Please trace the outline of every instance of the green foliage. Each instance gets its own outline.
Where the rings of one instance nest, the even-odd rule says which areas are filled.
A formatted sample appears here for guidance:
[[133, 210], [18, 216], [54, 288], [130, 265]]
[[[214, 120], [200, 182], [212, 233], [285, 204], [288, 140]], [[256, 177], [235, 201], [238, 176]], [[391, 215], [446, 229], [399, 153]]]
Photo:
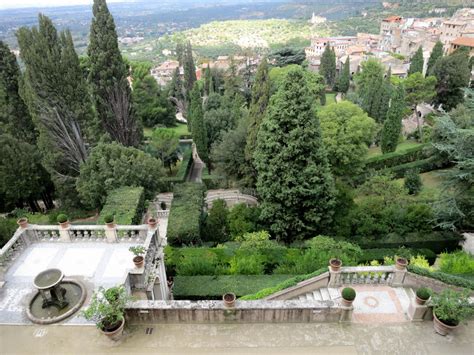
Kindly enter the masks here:
[[130, 252], [137, 257], [139, 256], [143, 256], [146, 252], [146, 248], [143, 246], [140, 245], [136, 246], [131, 246], [129, 249]]
[[451, 326], [455, 326], [471, 316], [474, 311], [470, 304], [469, 298], [470, 294], [468, 290], [464, 290], [463, 292], [459, 292], [449, 289], [445, 289], [438, 294], [434, 294], [432, 299], [433, 311], [438, 319], [444, 323]]
[[266, 115], [259, 130], [257, 148], [254, 154], [255, 164], [258, 173], [257, 186], [261, 202], [262, 213], [261, 218], [269, 222], [271, 230], [279, 240], [291, 241], [301, 237], [308, 237], [328, 226], [332, 219], [334, 203], [335, 188], [320, 131], [319, 120], [315, 118], [304, 72], [301, 68], [294, 68], [288, 72], [277, 93], [272, 96]]
[[432, 75], [432, 72], [435, 65], [439, 58], [443, 57], [443, 44], [442, 42], [438, 40], [433, 48], [428, 61], [427, 66], [427, 75]]
[[411, 75], [415, 73], [423, 73], [424, 61], [423, 53], [423, 49], [421, 45], [411, 59], [410, 67], [407, 75]]
[[82, 201], [92, 207], [99, 207], [104, 204], [109, 192], [120, 187], [127, 186], [140, 186], [144, 188], [146, 198], [152, 197], [160, 188], [162, 184], [160, 180], [163, 175], [162, 165], [160, 161], [135, 148], [125, 147], [115, 142], [111, 144], [100, 143], [92, 149], [89, 157], [85, 163], [81, 166], [80, 176], [77, 183], [77, 190]]
[[275, 63], [274, 65], [279, 67], [283, 67], [289, 65], [295, 64], [296, 65], [301, 65], [304, 61], [306, 57], [304, 49], [300, 48], [300, 49], [286, 47], [277, 50], [271, 53], [268, 57]]
[[259, 275], [264, 274], [265, 267], [264, 262], [265, 262], [265, 258], [262, 254], [253, 253], [248, 255], [243, 255], [237, 256], [232, 259], [230, 263], [230, 273], [238, 275]]
[[217, 299], [221, 300], [224, 293], [229, 292], [235, 293], [238, 297], [256, 292], [266, 287], [272, 287], [279, 284], [292, 277], [294, 275], [223, 275], [221, 276], [178, 276], [174, 278], [173, 296], [177, 299]]
[[445, 273], [452, 274], [474, 274], [474, 256], [466, 252], [462, 251], [457, 251], [452, 253], [443, 253], [440, 255], [439, 264], [440, 271]]
[[328, 86], [333, 87], [335, 83], [336, 69], [336, 56], [333, 48], [332, 50], [329, 43], [329, 41], [321, 57], [321, 62], [319, 72], [324, 77], [325, 81]]
[[343, 299], [348, 301], [352, 301], [354, 300], [356, 296], [356, 292], [353, 288], [349, 287], [345, 287], [341, 292], [341, 295]]
[[431, 289], [424, 287], [420, 287], [422, 288], [417, 289], [416, 294], [416, 296], [422, 300], [427, 300], [431, 297], [432, 291]]
[[[375, 260], [380, 261], [384, 261], [385, 257], [393, 258], [393, 256], [397, 254], [398, 249], [394, 248], [381, 248], [377, 249], [362, 249], [362, 255], [359, 259], [358, 263], [364, 263], [369, 262]], [[426, 249], [409, 249], [409, 253], [411, 257], [416, 256], [421, 256], [425, 257], [428, 261], [434, 262], [437, 256], [432, 250]]]
[[424, 102], [430, 103], [432, 99], [436, 96], [436, 91], [435, 89], [437, 81], [436, 77], [430, 76], [424, 77], [421, 72], [416, 72], [403, 81], [404, 86], [406, 91], [406, 98], [407, 102], [411, 105], [417, 105]]
[[200, 229], [202, 209], [204, 203], [203, 188], [201, 184], [187, 183], [174, 186], [174, 196], [169, 215], [167, 235], [168, 241], [170, 245], [195, 244], [200, 241]]
[[151, 141], [150, 146], [150, 150], [153, 155], [158, 158], [163, 162], [164, 166], [169, 168], [170, 172], [172, 166], [175, 165], [178, 160], [179, 144], [179, 135], [175, 131], [171, 129], [161, 128], [156, 128], [153, 132]]
[[209, 211], [204, 223], [203, 238], [201, 238], [205, 241], [216, 243], [222, 243], [228, 240], [230, 236], [229, 233], [228, 216], [229, 212], [227, 208], [226, 203], [224, 200], [219, 199], [212, 202], [212, 206]]
[[143, 187], [122, 187], [115, 190], [110, 191], [98, 219], [97, 224], [112, 223], [106, 221], [106, 217], [112, 217], [112, 221], [120, 225], [125, 225], [140, 224], [145, 207], [144, 192]]
[[186, 89], [187, 94], [192, 90], [195, 83], [197, 79], [196, 76], [196, 69], [193, 57], [193, 52], [190, 40], [188, 40], [185, 45], [184, 50], [182, 61], [182, 65], [184, 69], [184, 86]]
[[145, 61], [133, 61], [130, 63], [131, 71], [131, 75], [134, 81], [137, 80], [141, 80], [145, 78], [149, 74], [151, 70], [153, 65], [151, 62]]
[[64, 223], [68, 221], [68, 216], [64, 214], [59, 214], [56, 219], [57, 222], [60, 223]]
[[318, 113], [321, 124], [321, 129], [323, 137], [323, 141], [333, 173], [338, 176], [356, 174], [362, 170], [364, 160], [368, 151], [368, 145], [372, 143], [373, 138], [375, 134], [376, 124], [365, 112], [356, 105], [348, 101], [344, 101], [336, 104], [331, 104], [322, 108]]
[[384, 75], [384, 68], [376, 59], [370, 59], [362, 63], [361, 72], [355, 75], [356, 91], [360, 105], [369, 115], [371, 117], [377, 120], [377, 122], [382, 122], [385, 118], [384, 114], [379, 115], [379, 105], [384, 103], [386, 100], [381, 100], [381, 95], [385, 93], [386, 90], [381, 90], [384, 83], [383, 77]]
[[386, 118], [383, 125], [381, 141], [381, 149], [383, 153], [387, 153], [396, 151], [397, 146], [401, 132], [402, 125], [402, 121], [405, 111], [405, 92], [403, 86], [400, 85], [393, 93], [391, 100], [390, 108], [388, 110]]
[[104, 217], [104, 222], [107, 223], [113, 223], [114, 221], [114, 216], [110, 214], [106, 215]]
[[229, 228], [230, 233], [233, 239], [243, 235], [247, 233], [256, 232], [259, 228], [259, 219], [261, 211], [259, 207], [248, 207], [246, 204], [242, 203], [234, 206], [230, 211], [228, 216]]
[[190, 124], [194, 143], [196, 144], [196, 148], [200, 158], [205, 162], [208, 163], [209, 159], [208, 145], [206, 127], [204, 121], [204, 116], [202, 106], [202, 101], [199, 86], [197, 81], [191, 92], [190, 105], [188, 116], [188, 124]]
[[337, 87], [339, 92], [346, 93], [348, 92], [350, 85], [350, 80], [351, 76], [350, 69], [350, 57], [348, 56], [345, 63], [341, 74], [338, 81]]
[[456, 286], [464, 288], [471, 290], [474, 290], [474, 281], [468, 280], [464, 278], [448, 274], [441, 272], [434, 271], [434, 272], [427, 269], [418, 267], [413, 265], [408, 265], [408, 271], [419, 275], [435, 279], [450, 285]]
[[429, 261], [422, 255], [417, 255], [415, 256], [411, 256], [410, 260], [409, 258], [409, 263], [412, 265], [422, 268], [428, 269], [428, 270], [432, 271], [433, 269], [434, 268], [430, 267]]
[[414, 195], [416, 195], [421, 191], [422, 187], [422, 181], [418, 171], [414, 170], [410, 170], [405, 173], [404, 185], [406, 189], [407, 189], [409, 194]]
[[8, 242], [15, 232], [18, 226], [16, 223], [15, 219], [9, 218], [0, 217], [0, 248], [1, 248]]
[[408, 163], [428, 157], [427, 154], [427, 144], [421, 144], [416, 146], [406, 149], [384, 154], [371, 157], [366, 160], [366, 170], [380, 170]]

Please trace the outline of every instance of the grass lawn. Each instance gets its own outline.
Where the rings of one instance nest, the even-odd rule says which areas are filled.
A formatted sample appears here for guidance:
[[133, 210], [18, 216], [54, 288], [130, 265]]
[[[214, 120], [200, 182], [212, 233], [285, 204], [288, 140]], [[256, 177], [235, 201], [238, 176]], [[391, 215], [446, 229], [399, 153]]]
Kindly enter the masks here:
[[[401, 152], [408, 149], [415, 147], [421, 144], [421, 143], [412, 140], [408, 140], [401, 143], [397, 146], [396, 152]], [[381, 155], [382, 154], [381, 149], [380, 147], [371, 147], [373, 148], [369, 148], [368, 157], [372, 157], [374, 156]]]
[[[436, 170], [420, 174], [421, 179], [423, 184], [422, 189], [418, 195], [414, 196], [414, 198], [421, 201], [432, 200], [436, 199], [439, 195], [442, 189], [443, 178], [443, 174], [450, 169], [439, 169], [441, 170]], [[404, 180], [405, 179], [401, 178], [396, 180], [402, 185], [404, 184]]]
[[[188, 131], [188, 127], [187, 124], [180, 123], [176, 123], [178, 124], [174, 127], [170, 127], [170, 129], [171, 129], [181, 136], [182, 135], [188, 135], [191, 133]], [[153, 128], [144, 128], [144, 136], [147, 138], [151, 137], [153, 132]]]
[[[336, 98], [336, 93], [326, 93], [326, 105], [324, 106], [331, 104], [336, 102], [335, 96]], [[318, 98], [315, 103], [316, 107], [322, 107], [321, 103], [320, 102], [319, 98]]]

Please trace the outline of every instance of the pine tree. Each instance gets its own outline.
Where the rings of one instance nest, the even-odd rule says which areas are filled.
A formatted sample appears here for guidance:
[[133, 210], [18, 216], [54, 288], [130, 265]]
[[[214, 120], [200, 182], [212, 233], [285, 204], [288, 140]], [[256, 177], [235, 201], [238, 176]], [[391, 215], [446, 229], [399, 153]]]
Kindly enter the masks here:
[[96, 109], [103, 128], [113, 139], [126, 146], [138, 146], [142, 137], [142, 131], [133, 114], [131, 98], [131, 90], [127, 78], [129, 74], [129, 70], [122, 57], [118, 46], [117, 35], [114, 20], [109, 11], [105, 0], [94, 0], [93, 11], [93, 17], [90, 30], [89, 45], [87, 50], [90, 61], [89, 81], [91, 85]]
[[190, 41], [188, 41], [185, 48], [183, 60], [184, 78], [184, 84], [188, 97], [197, 79], [196, 76], [196, 69], [193, 57], [192, 48]]
[[388, 111], [386, 120], [385, 120], [382, 131], [381, 144], [381, 149], [384, 154], [391, 152], [395, 152], [401, 132], [402, 124], [402, 119], [406, 108], [405, 101], [405, 91], [402, 85], [399, 85], [392, 95], [390, 107]]
[[426, 71], [427, 76], [432, 75], [433, 69], [436, 63], [439, 58], [443, 57], [443, 45], [441, 41], [437, 41], [430, 55], [427, 65], [427, 73]]
[[18, 139], [31, 143], [34, 143], [36, 139], [33, 123], [26, 106], [23, 100], [20, 96], [19, 88], [20, 70], [15, 56], [4, 42], [0, 40], [0, 133], [7, 133]]
[[336, 59], [335, 52], [331, 48], [329, 43], [328, 43], [321, 57], [320, 68], [319, 72], [324, 78], [327, 85], [331, 87], [335, 84], [336, 69]]
[[420, 46], [413, 57], [412, 57], [409, 70], [407, 75], [410, 75], [417, 72], [423, 73], [424, 63], [423, 50], [422, 46]]
[[206, 129], [204, 123], [204, 115], [202, 107], [202, 100], [198, 83], [196, 82], [190, 94], [190, 104], [188, 116], [188, 123], [191, 122], [191, 129], [194, 145], [195, 143], [199, 158], [207, 164], [209, 169], [209, 151], [208, 146]]
[[306, 238], [311, 237], [324, 230], [331, 221], [334, 210], [335, 187], [323, 143], [318, 120], [314, 113], [311, 99], [302, 68], [298, 67], [290, 70], [276, 93], [272, 97], [258, 134], [257, 146], [254, 154], [255, 164], [258, 173], [257, 188], [261, 201], [262, 219], [270, 224], [270, 229], [278, 239], [290, 242], [300, 237]]
[[348, 56], [344, 64], [344, 65], [338, 84], [338, 91], [343, 93], [347, 93], [349, 89], [350, 83], [350, 57]]

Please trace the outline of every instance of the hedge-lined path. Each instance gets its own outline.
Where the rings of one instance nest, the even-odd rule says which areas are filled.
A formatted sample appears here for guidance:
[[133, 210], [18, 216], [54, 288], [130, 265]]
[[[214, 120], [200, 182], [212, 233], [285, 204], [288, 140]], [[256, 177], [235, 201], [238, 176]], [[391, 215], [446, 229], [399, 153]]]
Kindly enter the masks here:
[[202, 182], [202, 170], [204, 169], [205, 165], [201, 159], [200, 158], [197, 151], [195, 144], [193, 144], [192, 147], [193, 163], [186, 181], [191, 182], [203, 183]]

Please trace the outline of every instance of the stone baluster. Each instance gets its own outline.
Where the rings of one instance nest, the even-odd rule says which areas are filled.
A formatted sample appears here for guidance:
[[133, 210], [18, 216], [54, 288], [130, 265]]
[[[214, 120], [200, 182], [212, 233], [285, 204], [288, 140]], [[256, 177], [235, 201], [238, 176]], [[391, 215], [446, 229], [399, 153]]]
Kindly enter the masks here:
[[118, 238], [115, 225], [112, 227], [105, 226], [105, 235], [107, 242], [111, 243], [115, 243], [118, 242]]
[[[59, 231], [59, 241], [64, 242], [71, 242], [70, 227], [70, 225], [69, 224], [67, 228], [60, 228]], [[51, 231], [52, 235], [54, 235], [55, 231]]]

